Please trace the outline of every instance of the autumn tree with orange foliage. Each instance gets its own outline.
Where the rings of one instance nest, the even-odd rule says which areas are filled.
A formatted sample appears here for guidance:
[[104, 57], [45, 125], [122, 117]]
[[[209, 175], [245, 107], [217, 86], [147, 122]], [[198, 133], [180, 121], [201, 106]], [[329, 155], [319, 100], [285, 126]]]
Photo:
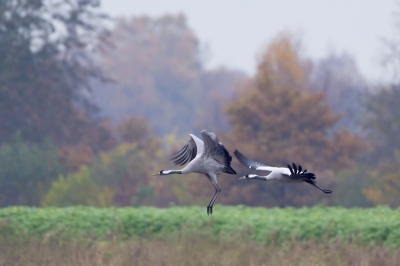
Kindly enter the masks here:
[[[301, 57], [298, 44], [288, 35], [280, 35], [275, 38], [261, 58], [256, 76], [247, 83], [237, 95], [237, 100], [229, 104], [226, 109], [233, 127], [228, 139], [230, 146], [238, 149], [251, 158], [273, 166], [284, 166], [292, 162], [302, 165], [310, 170], [318, 172], [318, 182], [324, 184], [324, 179], [321, 173], [327, 174], [327, 170], [337, 171], [353, 165], [355, 156], [364, 146], [361, 139], [345, 130], [335, 131], [331, 130], [339, 118], [332, 112], [327, 104], [322, 101], [323, 94], [309, 92], [310, 83], [311, 63]], [[332, 198], [328, 198], [306, 184], [298, 185], [284, 185], [275, 183], [269, 184], [262, 182], [240, 182], [241, 189], [237, 189], [238, 183], [230, 181], [231, 190], [230, 197], [221, 197], [225, 202], [234, 203], [243, 203], [251, 205], [283, 206], [290, 205], [294, 206], [311, 205], [319, 203], [330, 203]], [[237, 171], [244, 174], [249, 172], [245, 169], [234, 160]]]

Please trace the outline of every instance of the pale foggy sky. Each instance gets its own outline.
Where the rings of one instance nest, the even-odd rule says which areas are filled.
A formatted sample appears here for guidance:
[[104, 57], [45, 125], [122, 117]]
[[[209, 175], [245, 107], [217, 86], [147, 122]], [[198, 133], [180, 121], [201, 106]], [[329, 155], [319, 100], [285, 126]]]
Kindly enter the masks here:
[[206, 67], [211, 68], [222, 66], [229, 68], [240, 69], [250, 74], [254, 74], [258, 55], [274, 36], [283, 31], [287, 31], [301, 36], [305, 54], [315, 60], [325, 57], [332, 52], [338, 53], [347, 52], [355, 58], [361, 73], [370, 81], [377, 81], [389, 78], [383, 74], [379, 56], [385, 51], [382, 39], [393, 39], [396, 32], [395, 27], [396, 20], [395, 15], [400, 13], [400, 3], [396, 0], [337, 0], [333, 1], [315, 0], [251, 0], [247, 1], [231, 0], [204, 0], [200, 1], [178, 0], [102, 0], [102, 10], [112, 16], [130, 16], [147, 15], [153, 17], [158, 17], [165, 14], [175, 14], [182, 13], [186, 15], [189, 27], [193, 30], [203, 46], [207, 45], [211, 53], [210, 58], [207, 62]]

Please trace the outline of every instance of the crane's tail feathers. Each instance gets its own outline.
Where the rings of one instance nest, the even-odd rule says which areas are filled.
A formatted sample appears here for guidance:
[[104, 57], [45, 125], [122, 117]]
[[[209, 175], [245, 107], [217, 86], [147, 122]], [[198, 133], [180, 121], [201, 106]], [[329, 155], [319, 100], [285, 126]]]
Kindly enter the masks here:
[[287, 165], [289, 170], [290, 170], [292, 176], [294, 173], [292, 168], [289, 164]]
[[237, 174], [235, 170], [233, 168], [229, 167], [225, 167], [224, 169], [224, 173], [233, 174]]
[[293, 171], [296, 173], [298, 173], [298, 171], [297, 167], [295, 163], [292, 163], [293, 167]]
[[289, 164], [287, 166], [291, 173], [291, 175], [304, 175], [309, 179], [315, 179], [315, 174], [313, 173], [306, 173], [307, 171], [307, 169], [302, 170], [302, 166], [300, 165], [296, 166], [296, 164], [294, 163], [292, 163], [293, 167]]

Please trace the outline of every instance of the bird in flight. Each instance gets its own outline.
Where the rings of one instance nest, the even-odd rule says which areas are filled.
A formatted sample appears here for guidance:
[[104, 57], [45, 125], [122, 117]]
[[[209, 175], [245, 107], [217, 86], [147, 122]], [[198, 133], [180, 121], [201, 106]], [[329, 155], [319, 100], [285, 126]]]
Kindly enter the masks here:
[[180, 151], [175, 154], [172, 160], [175, 165], [183, 165], [188, 163], [182, 170], [162, 170], [154, 175], [163, 175], [178, 174], [197, 173], [204, 174], [214, 186], [215, 192], [210, 201], [207, 207], [207, 214], [212, 216], [213, 210], [213, 206], [217, 198], [221, 191], [217, 181], [217, 175], [223, 173], [236, 174], [235, 170], [231, 167], [232, 158], [229, 153], [218, 139], [217, 135], [210, 131], [202, 130], [201, 133], [203, 141], [191, 133], [189, 140]]
[[293, 164], [286, 167], [272, 167], [252, 160], [248, 158], [241, 153], [237, 150], [235, 150], [234, 153], [236, 157], [242, 164], [251, 169], [271, 172], [268, 175], [264, 176], [253, 174], [249, 174], [245, 176], [239, 178], [239, 180], [248, 179], [255, 179], [267, 181], [272, 180], [285, 183], [298, 183], [305, 182], [317, 188], [327, 195], [333, 192], [327, 189], [323, 189], [316, 185], [316, 177], [314, 173], [307, 172], [307, 170], [303, 169], [301, 165], [297, 166], [294, 162]]

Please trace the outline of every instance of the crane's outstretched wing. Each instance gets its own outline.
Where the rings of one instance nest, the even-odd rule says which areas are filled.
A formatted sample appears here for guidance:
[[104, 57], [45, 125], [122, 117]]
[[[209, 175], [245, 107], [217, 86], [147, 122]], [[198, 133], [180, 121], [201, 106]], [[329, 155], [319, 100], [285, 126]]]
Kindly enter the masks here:
[[278, 168], [276, 167], [272, 167], [252, 160], [248, 158], [241, 153], [237, 150], [235, 150], [234, 153], [236, 157], [242, 164], [251, 169], [258, 170], [270, 171], [270, 172]]
[[190, 133], [190, 137], [188, 141], [181, 150], [174, 154], [172, 158], [171, 159], [175, 165], [183, 165], [192, 160], [196, 157], [196, 155], [203, 152], [203, 143], [200, 139], [195, 136], [191, 134]]
[[210, 131], [204, 130], [201, 131], [201, 132], [204, 143], [204, 152], [208, 157], [216, 148], [217, 150], [220, 145], [218, 138], [216, 134]]
[[218, 138], [216, 134], [210, 131], [203, 130], [201, 133], [204, 141], [204, 152], [205, 156], [213, 158], [213, 159], [219, 163], [224, 166], [224, 172], [227, 173], [232, 174], [236, 174], [235, 170], [231, 167], [231, 164], [232, 158], [229, 153], [222, 144], [222, 143], [218, 141]]
[[204, 144], [202, 140], [196, 136], [192, 134], [189, 134], [194, 141], [196, 145], [197, 149], [197, 153], [196, 155], [202, 154], [204, 151]]

